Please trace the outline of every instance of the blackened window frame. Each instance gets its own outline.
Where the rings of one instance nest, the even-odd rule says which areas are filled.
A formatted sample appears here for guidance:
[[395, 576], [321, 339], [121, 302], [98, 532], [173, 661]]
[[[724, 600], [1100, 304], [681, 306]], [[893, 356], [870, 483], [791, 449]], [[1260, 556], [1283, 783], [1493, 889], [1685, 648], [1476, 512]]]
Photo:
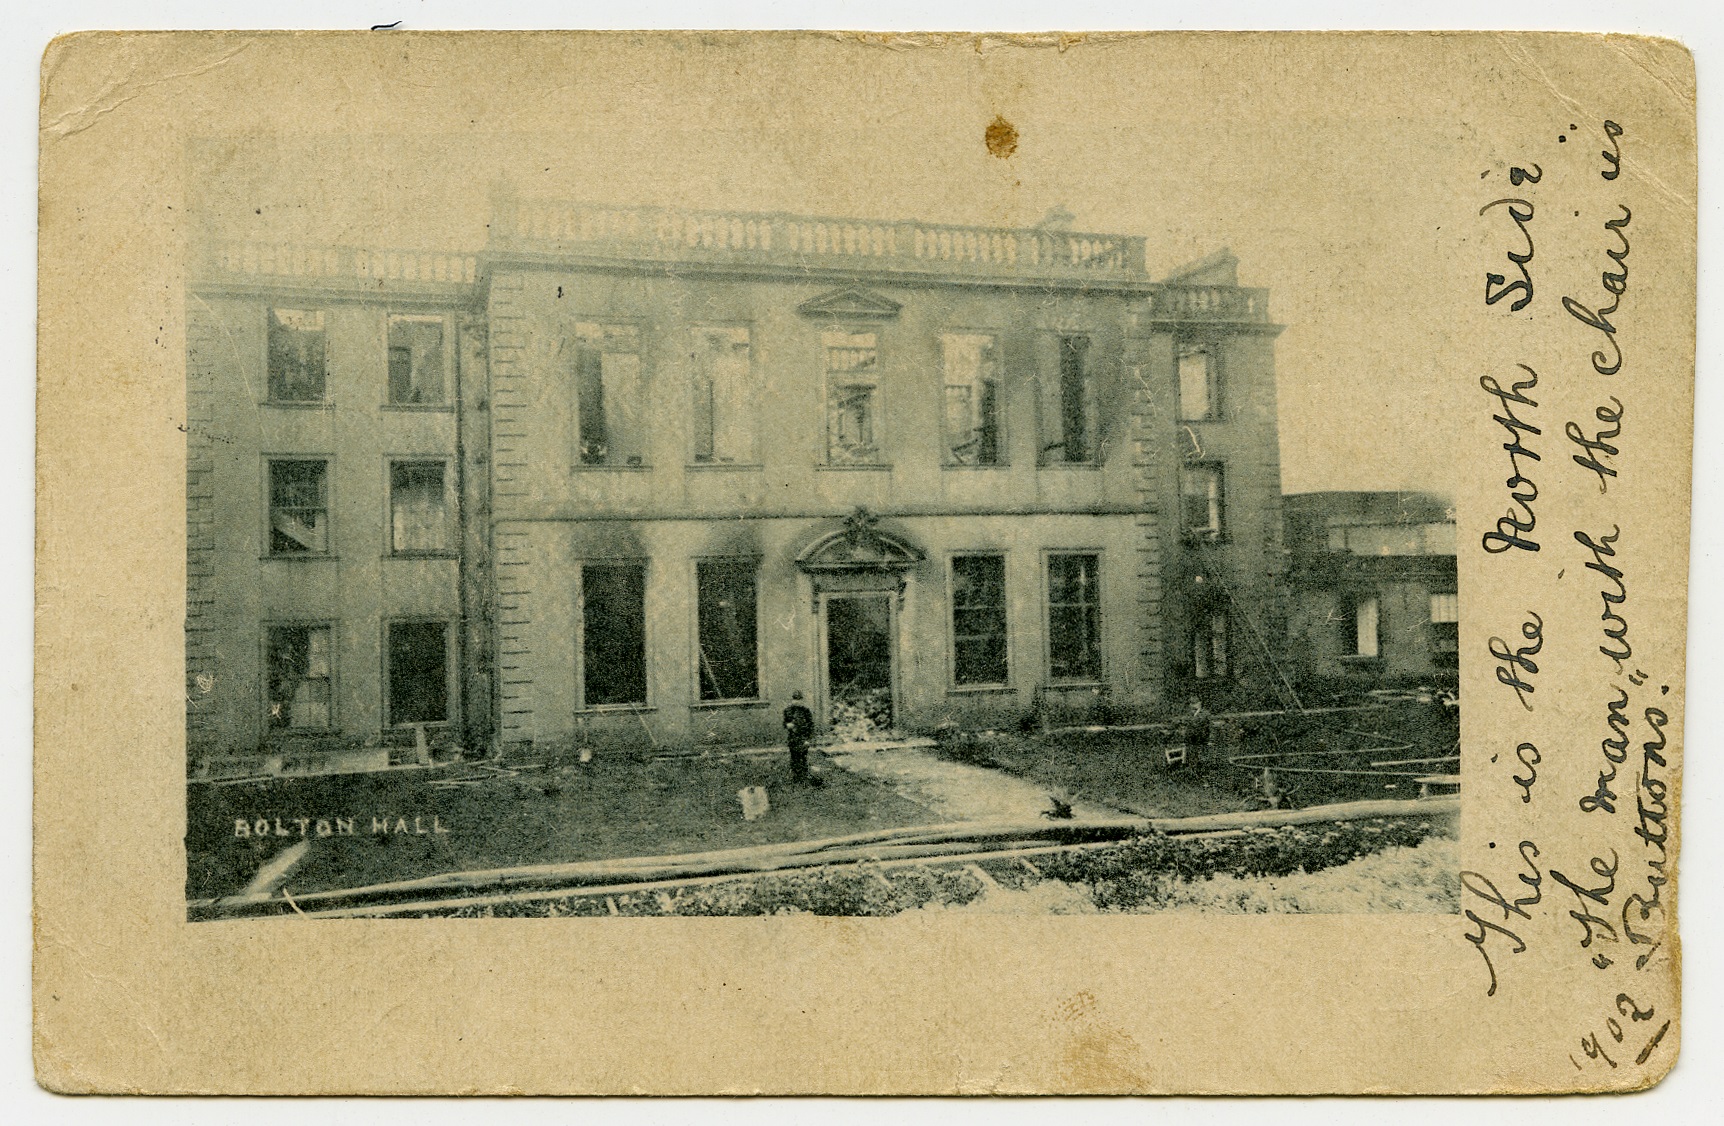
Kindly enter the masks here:
[[[1234, 621], [1226, 606], [1214, 601], [1200, 602], [1195, 608], [1191, 625], [1189, 652], [1191, 659], [1191, 674], [1194, 679], [1209, 683], [1228, 682], [1237, 678]], [[1220, 657], [1217, 663], [1216, 650], [1217, 636], [1220, 642]]]
[[[710, 556], [694, 559], [694, 668], [696, 684], [693, 699], [695, 706], [713, 706], [737, 703], [755, 703], [763, 699], [760, 635], [760, 605], [759, 556]], [[752, 664], [752, 692], [744, 695], [706, 695], [709, 676], [709, 664], [706, 628], [708, 621], [703, 572], [720, 568], [731, 570], [733, 576], [746, 573], [749, 591], [750, 638], [747, 648]], [[711, 678], [716, 685], [718, 677], [714, 674]]]
[[[948, 599], [949, 685], [953, 691], [977, 691], [1010, 687], [1013, 653], [1012, 655], [1007, 557], [1002, 551], [955, 551], [950, 557], [947, 569], [949, 595]], [[971, 561], [988, 561], [998, 567], [998, 601], [960, 604], [960, 568]], [[966, 642], [991, 641], [998, 637], [1000, 677], [984, 679], [965, 679], [961, 650]], [[976, 616], [997, 615], [997, 631], [961, 631], [960, 614], [966, 612]]]
[[[648, 657], [650, 651], [648, 621], [645, 605], [649, 571], [648, 561], [641, 559], [590, 558], [578, 562], [577, 614], [579, 673], [577, 680], [578, 708], [582, 711], [640, 711], [651, 707], [651, 678]], [[591, 598], [593, 571], [636, 571], [639, 585], [638, 608], [630, 617], [636, 635], [629, 647], [638, 651], [639, 698], [627, 700], [614, 699], [594, 700], [591, 689], [596, 670], [617, 668], [615, 658], [621, 656], [620, 647], [610, 652], [594, 652], [593, 607]], [[614, 613], [602, 615], [615, 624], [619, 616]]]

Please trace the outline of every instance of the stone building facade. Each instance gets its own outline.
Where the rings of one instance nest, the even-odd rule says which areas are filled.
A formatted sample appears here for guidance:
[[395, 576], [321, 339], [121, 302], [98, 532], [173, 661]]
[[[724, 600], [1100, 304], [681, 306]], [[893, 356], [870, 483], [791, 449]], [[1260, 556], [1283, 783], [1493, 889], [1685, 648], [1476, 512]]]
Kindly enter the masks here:
[[1292, 495], [1285, 499], [1290, 597], [1289, 647], [1302, 684], [1314, 700], [1383, 688], [1448, 685], [1458, 683], [1458, 593], [1454, 509], [1446, 498], [1415, 492], [1328, 492]]
[[194, 759], [313, 769], [418, 756], [445, 743], [475, 755], [622, 743], [663, 746], [776, 740], [781, 707], [801, 691], [824, 727], [912, 730], [1117, 719], [1275, 700], [1281, 688], [1281, 524], [1273, 340], [1264, 291], [1240, 288], [1226, 252], [1161, 281], [1150, 280], [1140, 238], [1071, 232], [610, 207], [499, 198], [485, 249], [474, 256], [213, 244], [189, 292], [188, 732]]

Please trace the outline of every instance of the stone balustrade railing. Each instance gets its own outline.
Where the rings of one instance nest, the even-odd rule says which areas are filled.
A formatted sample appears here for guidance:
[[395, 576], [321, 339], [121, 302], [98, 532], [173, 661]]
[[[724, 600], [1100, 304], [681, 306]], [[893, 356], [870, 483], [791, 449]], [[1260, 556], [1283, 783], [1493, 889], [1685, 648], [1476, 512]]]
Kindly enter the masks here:
[[434, 251], [414, 251], [311, 244], [222, 240], [205, 244], [194, 272], [205, 280], [281, 281], [366, 283], [379, 281], [437, 286], [471, 286], [478, 278], [477, 255]]
[[513, 199], [499, 201], [491, 236], [493, 249], [578, 255], [623, 260], [727, 262], [743, 264], [850, 267], [891, 272], [1146, 281], [1142, 238], [1042, 229], [1015, 229], [768, 214], [702, 212], [650, 207], [615, 207], [568, 202]]

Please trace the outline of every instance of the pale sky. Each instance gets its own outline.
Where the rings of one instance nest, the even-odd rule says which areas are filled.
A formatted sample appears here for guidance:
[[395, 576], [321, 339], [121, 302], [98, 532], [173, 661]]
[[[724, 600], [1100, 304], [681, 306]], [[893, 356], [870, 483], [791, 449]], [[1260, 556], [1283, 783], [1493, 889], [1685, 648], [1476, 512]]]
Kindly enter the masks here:
[[[772, 211], [1028, 227], [1057, 205], [1072, 211], [1080, 230], [1145, 236], [1153, 276], [1227, 245], [1240, 258], [1240, 283], [1269, 288], [1271, 316], [1287, 328], [1277, 343], [1284, 490], [1452, 488], [1446, 436], [1430, 421], [1444, 412], [1438, 369], [1442, 325], [1419, 320], [1440, 229], [1478, 206], [1468, 191], [1483, 167], [1470, 126], [1443, 113], [1442, 71], [1419, 74], [1363, 44], [1319, 76], [1287, 73], [1279, 44], [1241, 41], [1230, 59], [1183, 57], [1127, 86], [1048, 51], [1013, 53], [996, 67], [940, 51], [878, 52], [862, 66], [780, 76], [765, 46], [733, 55], [728, 69], [701, 55], [682, 70], [631, 69], [627, 50], [582, 59], [548, 89], [567, 105], [557, 132], [511, 130], [511, 83], [503, 78], [487, 96], [424, 101], [436, 111], [404, 116], [443, 128], [387, 135], [327, 132], [333, 122], [208, 142], [190, 154], [191, 212], [227, 235], [420, 249], [477, 249], [484, 244], [491, 186], [506, 179], [522, 194], [609, 203], [673, 204], [708, 210]], [[1004, 161], [987, 153], [982, 134], [997, 112], [1019, 129], [1019, 151]], [[1426, 87], [1421, 117], [1394, 94], [1414, 82]]]

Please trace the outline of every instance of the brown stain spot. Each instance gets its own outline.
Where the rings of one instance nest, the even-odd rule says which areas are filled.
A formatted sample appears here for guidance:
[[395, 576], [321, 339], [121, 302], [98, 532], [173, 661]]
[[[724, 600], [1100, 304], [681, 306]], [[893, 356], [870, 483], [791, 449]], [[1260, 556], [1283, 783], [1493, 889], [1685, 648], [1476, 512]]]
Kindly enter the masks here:
[[1124, 1029], [1101, 1018], [1094, 994], [1084, 989], [1056, 1006], [1054, 1015], [1058, 1026], [1055, 1065], [1061, 1091], [1089, 1093], [1141, 1093], [1151, 1086], [1149, 1060], [1141, 1044]]
[[1019, 136], [1015, 127], [1002, 116], [997, 115], [985, 129], [984, 139], [987, 149], [993, 156], [1003, 159], [1008, 158], [1014, 154], [1018, 145]]

